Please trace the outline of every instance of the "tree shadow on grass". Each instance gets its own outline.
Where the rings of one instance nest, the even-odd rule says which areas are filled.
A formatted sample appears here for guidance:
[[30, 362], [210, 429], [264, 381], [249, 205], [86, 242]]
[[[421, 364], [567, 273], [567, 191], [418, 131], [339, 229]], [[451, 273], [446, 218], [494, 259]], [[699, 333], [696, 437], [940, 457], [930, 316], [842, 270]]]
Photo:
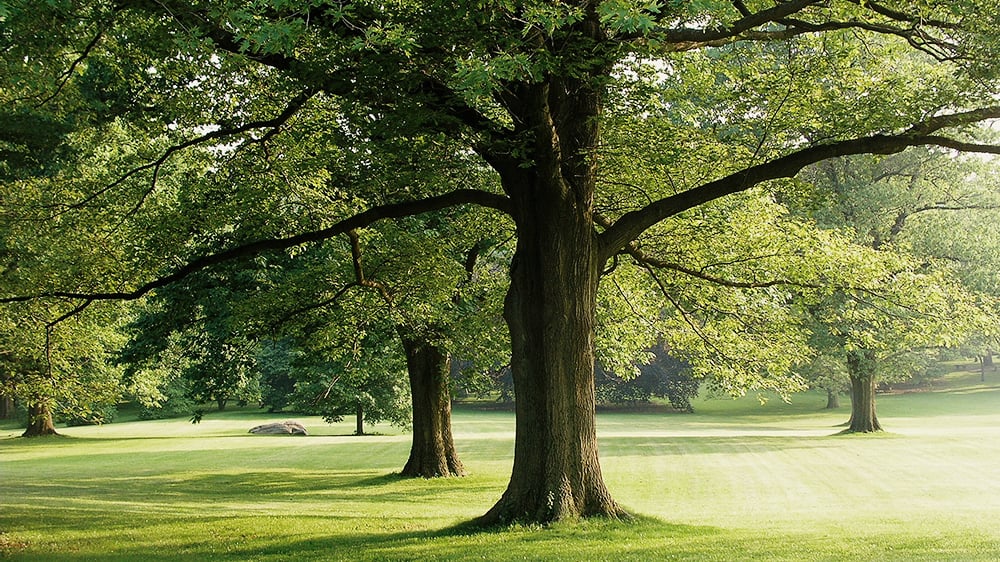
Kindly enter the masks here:
[[384, 538], [373, 544], [370, 536], [358, 535], [336, 538], [337, 544], [347, 544], [364, 552], [359, 560], [458, 560], [462, 559], [481, 560], [541, 559], [592, 560], [619, 558], [628, 551], [627, 545], [640, 537], [647, 543], [646, 537], [661, 537], [675, 540], [679, 537], [709, 537], [719, 535], [722, 531], [714, 527], [672, 524], [652, 517], [637, 516], [627, 520], [599, 518], [546, 525], [523, 525], [519, 524], [484, 527], [471, 520], [441, 529], [416, 533], [403, 533]]

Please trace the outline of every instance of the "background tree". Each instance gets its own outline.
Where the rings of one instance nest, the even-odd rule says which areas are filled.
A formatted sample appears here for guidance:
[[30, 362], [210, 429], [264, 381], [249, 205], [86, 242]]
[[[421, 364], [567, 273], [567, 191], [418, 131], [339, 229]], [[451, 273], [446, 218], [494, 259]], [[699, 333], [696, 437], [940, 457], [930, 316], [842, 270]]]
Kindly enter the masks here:
[[639, 373], [633, 378], [626, 378], [598, 368], [596, 374], [596, 393], [599, 402], [635, 405], [639, 403], [648, 403], [653, 398], [667, 399], [673, 408], [683, 412], [690, 413], [694, 411], [690, 400], [699, 394], [700, 381], [691, 377], [689, 365], [670, 356], [668, 349], [661, 345], [652, 349], [653, 357], [651, 361], [638, 367]]
[[[995, 193], [978, 182], [970, 183], [974, 168], [957, 167], [954, 156], [940, 151], [915, 149], [880, 159], [856, 157], [828, 161], [815, 166], [806, 176], [816, 182], [819, 197], [827, 199], [821, 205], [810, 204], [811, 214], [822, 227], [847, 229], [857, 243], [883, 255], [869, 259], [873, 264], [893, 253], [903, 256], [894, 263], [889, 262], [876, 284], [869, 285], [877, 291], [836, 293], [811, 310], [820, 323], [819, 330], [827, 336], [816, 340], [844, 360], [851, 385], [852, 413], [848, 432], [869, 432], [881, 430], [875, 407], [875, 393], [880, 375], [888, 381], [906, 379], [919, 369], [925, 349], [945, 346], [954, 347], [983, 329], [993, 311], [988, 294], [976, 295], [976, 287], [965, 285], [953, 266], [937, 258], [927, 242], [903, 236], [908, 224], [920, 215], [948, 213], [955, 219], [960, 212], [980, 212], [995, 208]], [[957, 229], [939, 224], [942, 232], [951, 232], [950, 238], [960, 238]]]

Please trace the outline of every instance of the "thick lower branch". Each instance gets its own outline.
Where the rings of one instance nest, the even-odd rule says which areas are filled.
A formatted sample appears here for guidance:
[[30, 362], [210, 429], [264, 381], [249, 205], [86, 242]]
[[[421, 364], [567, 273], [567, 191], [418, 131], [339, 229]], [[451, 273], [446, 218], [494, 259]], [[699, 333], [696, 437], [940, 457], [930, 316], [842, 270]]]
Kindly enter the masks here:
[[942, 128], [974, 123], [993, 118], [1000, 118], [1000, 107], [995, 106], [972, 111], [930, 118], [897, 135], [876, 135], [809, 147], [765, 163], [759, 164], [683, 192], [653, 202], [638, 210], [626, 213], [600, 235], [600, 261], [604, 263], [647, 229], [665, 219], [710, 201], [746, 190], [770, 180], [793, 177], [806, 167], [826, 159], [858, 154], [894, 154], [912, 146], [934, 145], [965, 151], [1000, 154], [1000, 146], [968, 143], [932, 134]]
[[474, 204], [509, 212], [509, 201], [506, 197], [479, 190], [463, 189], [420, 200], [377, 206], [339, 222], [327, 228], [288, 237], [260, 240], [194, 259], [172, 273], [149, 282], [131, 291], [96, 293], [89, 293], [69, 291], [53, 291], [35, 294], [0, 298], [0, 304], [30, 301], [47, 298], [81, 299], [88, 304], [97, 301], [129, 301], [136, 300], [157, 289], [178, 281], [194, 273], [218, 264], [271, 251], [282, 250], [309, 243], [320, 242], [382, 220], [416, 215], [465, 204]]

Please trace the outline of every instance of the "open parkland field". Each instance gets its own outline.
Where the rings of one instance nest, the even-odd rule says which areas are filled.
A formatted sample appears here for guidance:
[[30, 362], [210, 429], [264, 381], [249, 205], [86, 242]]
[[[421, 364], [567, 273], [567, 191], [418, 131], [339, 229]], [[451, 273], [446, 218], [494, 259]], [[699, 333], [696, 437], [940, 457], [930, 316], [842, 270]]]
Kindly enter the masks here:
[[[13, 424], [0, 426], [0, 559], [49, 561], [129, 560], [159, 562], [187, 560], [293, 561], [310, 560], [1000, 560], [1000, 375], [956, 372], [931, 391], [879, 395], [879, 417], [888, 431], [875, 435], [836, 435], [850, 409], [822, 410], [826, 398], [817, 394], [795, 395], [791, 401], [701, 397], [690, 416], [655, 410], [598, 413], [602, 469], [615, 498], [636, 516], [631, 522], [596, 520], [542, 527], [513, 526], [484, 530], [467, 525], [498, 499], [508, 480], [513, 451], [513, 413], [481, 406], [456, 406], [453, 426], [469, 477], [416, 481], [395, 476], [407, 457], [409, 433], [391, 426], [375, 426], [378, 435], [353, 437], [351, 420], [331, 425], [318, 418], [267, 414], [253, 408], [208, 414], [197, 426], [185, 419], [119, 422], [102, 426], [59, 428], [64, 436], [25, 440]], [[246, 433], [252, 425], [275, 419], [297, 419], [309, 427], [310, 436], [259, 436]]]

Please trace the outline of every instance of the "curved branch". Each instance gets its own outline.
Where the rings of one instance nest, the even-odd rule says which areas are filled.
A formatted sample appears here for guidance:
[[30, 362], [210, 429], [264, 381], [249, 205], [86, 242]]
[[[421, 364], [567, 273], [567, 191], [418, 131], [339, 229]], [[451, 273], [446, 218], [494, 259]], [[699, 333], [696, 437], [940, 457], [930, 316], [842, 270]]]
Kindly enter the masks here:
[[711, 29], [684, 28], [666, 29], [657, 29], [653, 32], [663, 41], [674, 45], [677, 50], [684, 50], [686, 45], [694, 46], [733, 39], [755, 28], [787, 18], [811, 6], [823, 3], [826, 0], [791, 0], [784, 2], [779, 2], [773, 7], [753, 13], [748, 13], [741, 18], [728, 25]]
[[239, 126], [227, 128], [221, 128], [168, 147], [160, 157], [153, 161], [136, 167], [125, 173], [113, 182], [75, 202], [57, 206], [65, 211], [82, 208], [125, 182], [140, 173], [148, 170], [152, 170], [153, 175], [148, 188], [138, 205], [155, 190], [161, 168], [172, 155], [186, 149], [213, 141], [230, 137], [258, 129], [271, 128], [266, 136], [273, 136], [279, 128], [292, 118], [306, 103], [315, 94], [310, 89], [302, 92], [290, 101], [281, 113], [273, 118], [265, 120], [249, 122]]
[[666, 269], [705, 281], [713, 284], [731, 288], [740, 288], [747, 289], [764, 288], [780, 286], [786, 286], [807, 289], [823, 289], [822, 285], [798, 282], [787, 279], [775, 279], [764, 281], [742, 281], [724, 278], [712, 275], [674, 263], [668, 262], [649, 255], [637, 248], [634, 244], [630, 243], [623, 252], [633, 258], [637, 264], [644, 268]]
[[356, 229], [365, 227], [382, 220], [416, 215], [460, 205], [470, 204], [483, 206], [510, 213], [509, 200], [504, 196], [472, 189], [461, 189], [440, 195], [419, 200], [377, 206], [338, 222], [328, 228], [287, 237], [260, 240], [197, 258], [167, 275], [146, 283], [131, 291], [92, 293], [68, 291], [54, 291], [29, 295], [0, 298], [0, 304], [22, 302], [48, 298], [75, 299], [85, 301], [72, 311], [62, 316], [51, 324], [56, 324], [77, 314], [95, 301], [132, 301], [137, 300], [157, 289], [169, 285], [206, 268], [233, 260], [257, 255], [269, 251], [282, 250], [309, 243], [321, 242]]
[[[862, 29], [876, 33], [894, 35], [905, 39], [912, 47], [928, 53], [941, 60], [954, 59], [957, 46], [943, 38], [934, 37], [923, 29], [954, 30], [962, 28], [959, 23], [927, 18], [898, 11], [868, 0], [847, 0], [874, 14], [881, 22], [859, 20], [811, 22], [793, 17], [804, 13], [808, 8], [825, 4], [826, 0], [791, 0], [778, 3], [773, 7], [752, 13], [741, 0], [733, 0], [732, 4], [741, 17], [730, 23], [711, 28], [680, 27], [676, 28], [658, 27], [652, 33], [665, 50], [677, 52], [709, 47], [718, 47], [739, 41], [771, 41], [788, 39], [802, 34], [849, 29]], [[643, 39], [646, 34], [628, 34], [621, 38], [625, 40]]]
[[38, 101], [34, 107], [39, 108], [56, 98], [62, 91], [74, 74], [78, 66], [83, 63], [95, 48], [104, 36], [105, 29], [100, 29], [79, 55], [59, 77], [59, 83], [56, 88], [52, 93]]
[[600, 259], [602, 263], [621, 250], [643, 232], [660, 221], [707, 202], [747, 190], [757, 185], [774, 179], [795, 177], [806, 166], [831, 158], [857, 154], [891, 154], [900, 152], [909, 147], [923, 145], [935, 145], [962, 151], [1000, 154], [1000, 146], [970, 143], [932, 134], [940, 129], [974, 123], [993, 118], [1000, 118], [1000, 105], [959, 113], [932, 117], [897, 135], [876, 135], [811, 146], [767, 162], [756, 165], [688, 190], [653, 202], [638, 210], [626, 213], [600, 235], [601, 250]]

